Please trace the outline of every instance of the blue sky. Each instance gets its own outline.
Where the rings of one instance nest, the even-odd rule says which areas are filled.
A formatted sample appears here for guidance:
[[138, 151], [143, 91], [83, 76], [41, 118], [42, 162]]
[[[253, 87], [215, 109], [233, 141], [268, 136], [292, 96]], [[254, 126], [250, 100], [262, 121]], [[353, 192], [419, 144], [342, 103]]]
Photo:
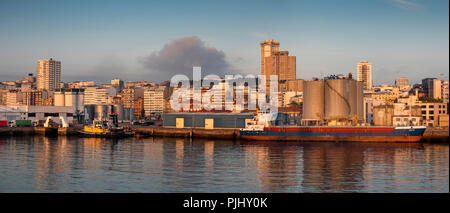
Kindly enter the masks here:
[[[98, 0], [88, 1], [12, 1], [0, 0], [0, 80], [13, 80], [35, 72], [37, 60], [51, 57], [62, 61], [62, 77], [63, 81], [92, 80], [104, 83], [117, 76], [125, 80], [148, 80], [159, 81], [167, 78], [143, 65], [139, 60], [159, 51], [177, 39], [195, 36], [209, 46], [223, 52], [230, 69], [243, 73], [259, 74], [260, 56], [259, 42], [266, 39], [274, 39], [281, 42], [280, 48], [297, 57], [297, 77], [305, 79], [337, 73], [356, 73], [356, 63], [363, 59], [373, 62], [374, 84], [393, 83], [396, 77], [409, 77], [413, 83], [427, 77], [449, 78], [449, 0], [379, 0], [363, 1], [357, 0], [283, 1], [236, 1], [232, 0], [204, 1], [102, 1]], [[191, 70], [183, 70], [179, 73], [191, 74]]]

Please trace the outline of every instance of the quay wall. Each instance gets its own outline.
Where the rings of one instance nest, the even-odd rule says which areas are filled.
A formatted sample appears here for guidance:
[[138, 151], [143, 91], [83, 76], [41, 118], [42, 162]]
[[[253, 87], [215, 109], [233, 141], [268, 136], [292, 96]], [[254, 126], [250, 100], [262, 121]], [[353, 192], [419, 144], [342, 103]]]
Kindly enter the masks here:
[[[150, 136], [165, 137], [173, 137], [196, 138], [221, 139], [240, 139], [239, 129], [229, 128], [222, 128], [210, 129], [190, 127], [186, 128], [162, 127], [132, 127], [132, 130], [138, 135]], [[75, 135], [79, 135], [80, 127], [58, 128], [57, 131], [50, 131], [42, 127], [0, 127], [0, 136], [29, 135], [68, 135], [66, 136]], [[437, 129], [431, 128], [426, 130], [421, 141], [427, 143], [431, 142], [436, 143], [449, 143], [449, 129]]]
[[239, 139], [239, 129], [215, 129], [193, 128], [171, 128], [165, 127], [161, 128], [145, 127], [136, 127], [132, 129], [138, 134], [153, 136], [161, 136], [176, 137], [199, 138], [222, 139]]

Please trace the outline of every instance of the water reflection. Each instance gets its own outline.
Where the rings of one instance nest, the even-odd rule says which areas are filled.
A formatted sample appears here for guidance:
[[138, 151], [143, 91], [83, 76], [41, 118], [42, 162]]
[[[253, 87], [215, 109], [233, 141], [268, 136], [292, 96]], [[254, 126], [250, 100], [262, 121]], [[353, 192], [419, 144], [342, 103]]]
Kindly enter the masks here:
[[382, 144], [360, 143], [297, 143], [251, 142], [209, 140], [195, 140], [171, 138], [135, 138], [115, 140], [98, 138], [48, 137], [12, 137], [0, 139], [0, 192], [448, 192], [449, 146], [436, 144]]

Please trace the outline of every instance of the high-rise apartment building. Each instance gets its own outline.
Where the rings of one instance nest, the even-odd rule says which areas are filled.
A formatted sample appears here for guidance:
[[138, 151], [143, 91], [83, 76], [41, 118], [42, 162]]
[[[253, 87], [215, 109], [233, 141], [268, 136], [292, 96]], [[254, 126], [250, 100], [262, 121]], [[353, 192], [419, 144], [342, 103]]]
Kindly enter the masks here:
[[400, 88], [400, 89], [409, 87], [409, 82], [408, 78], [404, 77], [396, 79], [395, 83], [398, 88]]
[[60, 87], [61, 77], [61, 63], [60, 61], [56, 61], [51, 58], [48, 60], [39, 60], [36, 72], [37, 89], [39, 90], [43, 90], [52, 91], [55, 89]]
[[422, 87], [427, 97], [429, 97], [437, 99], [442, 99], [442, 98], [441, 89], [442, 91], [441, 84], [441, 80], [440, 80], [436, 78], [427, 78], [422, 80]]
[[160, 86], [156, 88], [152, 88], [145, 90], [144, 95], [144, 105], [145, 117], [149, 117], [153, 114], [160, 114], [164, 112], [165, 108], [165, 101], [164, 99], [168, 88], [164, 86]]
[[117, 78], [114, 79], [110, 81], [110, 82], [113, 87], [117, 89], [116, 90], [117, 92], [121, 92], [122, 91], [124, 87], [124, 83], [121, 79]]
[[269, 94], [270, 84], [270, 75], [278, 75], [278, 82], [285, 82], [278, 86], [279, 92], [283, 87], [283, 91], [287, 91], [287, 86], [286, 82], [296, 80], [296, 56], [289, 56], [289, 51], [280, 51], [279, 48], [280, 43], [272, 40], [266, 40], [260, 43], [261, 47], [261, 74], [266, 77], [266, 90]]
[[357, 64], [357, 80], [363, 82], [363, 88], [368, 90], [372, 89], [373, 82], [372, 81], [372, 63], [370, 63], [364, 60], [363, 60]]
[[262, 75], [266, 75], [265, 66], [265, 59], [266, 57], [270, 57], [274, 55], [274, 53], [279, 52], [279, 47], [280, 43], [279, 42], [275, 42], [272, 40], [266, 40], [260, 43], [261, 47], [261, 73]]
[[443, 81], [442, 82], [441, 86], [441, 90], [442, 102], [445, 103], [449, 103], [449, 81], [447, 80]]

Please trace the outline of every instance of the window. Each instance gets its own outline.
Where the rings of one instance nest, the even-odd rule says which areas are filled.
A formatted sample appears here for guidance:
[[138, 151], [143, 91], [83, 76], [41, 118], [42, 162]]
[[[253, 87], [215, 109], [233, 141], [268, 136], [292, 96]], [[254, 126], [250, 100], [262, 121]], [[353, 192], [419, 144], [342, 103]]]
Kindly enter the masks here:
[[430, 114], [434, 114], [434, 110], [430, 110], [429, 113]]
[[434, 108], [434, 105], [429, 105], [429, 108]]
[[400, 118], [396, 118], [396, 121], [400, 121]]
[[430, 120], [434, 120], [434, 116], [429, 116]]
[[422, 105], [421, 108], [426, 108], [426, 105]]
[[426, 114], [426, 111], [422, 111], [422, 114]]
[[28, 113], [28, 117], [36, 117], [36, 113]]
[[55, 117], [59, 117], [59, 113], [44, 113], [44, 117], [49, 117], [50, 116]]

